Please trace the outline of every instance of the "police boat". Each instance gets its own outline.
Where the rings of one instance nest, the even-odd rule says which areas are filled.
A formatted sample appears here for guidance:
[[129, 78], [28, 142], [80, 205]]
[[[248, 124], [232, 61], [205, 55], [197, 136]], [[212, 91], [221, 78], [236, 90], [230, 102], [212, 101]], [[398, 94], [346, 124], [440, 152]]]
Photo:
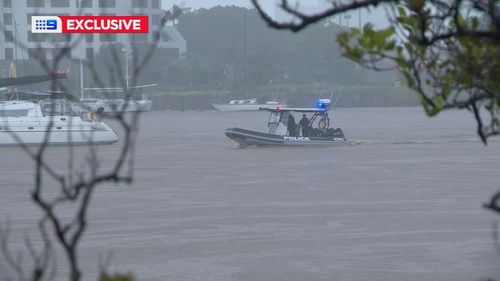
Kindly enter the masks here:
[[[341, 128], [332, 128], [329, 116], [330, 99], [319, 99], [316, 108], [259, 108], [261, 110], [270, 112], [266, 133], [238, 128], [228, 128], [225, 132], [226, 136], [237, 142], [242, 147], [255, 145], [260, 146], [303, 146], [326, 145], [336, 145], [348, 143]], [[301, 114], [302, 118], [296, 125], [294, 114]]]

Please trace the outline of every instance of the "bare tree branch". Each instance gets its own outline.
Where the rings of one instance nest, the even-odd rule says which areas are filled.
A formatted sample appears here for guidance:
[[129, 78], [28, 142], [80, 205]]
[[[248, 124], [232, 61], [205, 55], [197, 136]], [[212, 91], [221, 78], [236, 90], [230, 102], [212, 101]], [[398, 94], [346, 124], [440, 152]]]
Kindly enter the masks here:
[[345, 1], [332, 1], [332, 7], [321, 12], [309, 15], [301, 12], [300, 8], [295, 7], [291, 7], [287, 0], [281, 0], [279, 7], [289, 14], [294, 16], [294, 19], [298, 19], [298, 23], [293, 20], [286, 22], [281, 22], [276, 20], [267, 14], [262, 7], [259, 0], [251, 0], [252, 3], [261, 17], [263, 18], [270, 27], [277, 29], [285, 29], [297, 32], [312, 24], [329, 17], [346, 12], [363, 8], [377, 7], [379, 4], [386, 3], [399, 3], [399, 0], [370, 0], [350, 1], [346, 5]]
[[[34, 176], [34, 184], [31, 194], [31, 199], [42, 212], [42, 218], [39, 222], [38, 229], [42, 241], [41, 248], [31, 241], [31, 237], [25, 236], [25, 247], [33, 262], [29, 277], [25, 276], [24, 262], [21, 253], [15, 256], [8, 247], [8, 225], [5, 229], [0, 227], [1, 250], [6, 258], [7, 265], [15, 272], [18, 280], [35, 281], [50, 280], [54, 278], [56, 270], [55, 254], [51, 239], [55, 239], [55, 244], [61, 247], [65, 255], [69, 272], [68, 281], [78, 281], [82, 279], [82, 273], [80, 268], [78, 251], [80, 242], [88, 225], [88, 213], [94, 192], [99, 185], [108, 182], [130, 184], [133, 180], [133, 169], [135, 140], [139, 122], [139, 111], [126, 117], [123, 112], [128, 104], [124, 103], [124, 107], [103, 118], [115, 121], [123, 133], [118, 153], [109, 166], [103, 167], [97, 148], [89, 139], [88, 151], [85, 171], [75, 171], [74, 157], [74, 146], [68, 145], [68, 169], [66, 175], [58, 169], [46, 158], [55, 121], [51, 119], [46, 128], [46, 133], [41, 144], [36, 147], [28, 147], [17, 135], [13, 134], [13, 138], [19, 143], [19, 147], [32, 159], [35, 165]], [[51, 62], [42, 56], [38, 58], [40, 66], [48, 73], [54, 73], [59, 67], [64, 59], [68, 58], [71, 50], [84, 38], [80, 37], [75, 41], [66, 43], [58, 53], [54, 55]], [[144, 68], [151, 59], [159, 41], [160, 37], [155, 35], [144, 57], [138, 57], [134, 49], [134, 67], [131, 79], [133, 85], [137, 84], [138, 78]], [[122, 88], [127, 89], [125, 99], [129, 100], [134, 92], [129, 91], [123, 73], [119, 54], [120, 50], [115, 47], [111, 54], [112, 63], [109, 67], [116, 70], [114, 74]], [[63, 204], [70, 204], [75, 207], [72, 219], [67, 223], [55, 209]], [[92, 62], [86, 62], [85, 66], [89, 69], [95, 83], [101, 87], [106, 84], [101, 79], [98, 71]], [[56, 195], [48, 196], [45, 191], [47, 180], [55, 180], [54, 187], [58, 188]], [[59, 81], [52, 81], [51, 90], [61, 89], [68, 92], [67, 87]], [[19, 42], [19, 46], [33, 55], [37, 54]], [[167, 19], [161, 19], [164, 24]], [[54, 238], [50, 237], [53, 232]]]

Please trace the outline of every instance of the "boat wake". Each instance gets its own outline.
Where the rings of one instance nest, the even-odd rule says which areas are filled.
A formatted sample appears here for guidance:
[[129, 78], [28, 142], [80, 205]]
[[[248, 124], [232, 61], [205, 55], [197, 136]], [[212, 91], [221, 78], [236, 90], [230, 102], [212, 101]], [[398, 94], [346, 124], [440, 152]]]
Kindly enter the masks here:
[[348, 141], [348, 145], [356, 146], [357, 145], [379, 145], [388, 144], [401, 145], [424, 144], [434, 144], [457, 143], [477, 143], [481, 141], [477, 138], [471, 138], [469, 139], [440, 139], [424, 140], [426, 139], [418, 140], [352, 140]]

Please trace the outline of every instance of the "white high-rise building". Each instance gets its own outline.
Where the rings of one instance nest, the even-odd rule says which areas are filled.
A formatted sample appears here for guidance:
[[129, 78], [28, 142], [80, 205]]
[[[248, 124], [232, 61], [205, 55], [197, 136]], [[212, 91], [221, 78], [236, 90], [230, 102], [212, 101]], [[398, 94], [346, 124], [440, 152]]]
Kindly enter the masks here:
[[[49, 59], [69, 42], [79, 42], [76, 47], [71, 50], [71, 59], [87, 59], [92, 60], [102, 46], [120, 43], [131, 49], [131, 44], [147, 44], [152, 42], [155, 32], [159, 32], [162, 12], [159, 0], [0, 0], [0, 49], [0, 60], [28, 59], [34, 56], [42, 55]], [[31, 33], [31, 18], [34, 15], [44, 16], [79, 15], [148, 15], [150, 21], [148, 34], [35, 34]], [[164, 26], [161, 30], [161, 38], [157, 48], [166, 50], [171, 57], [182, 58], [186, 56], [186, 41], [174, 26]]]

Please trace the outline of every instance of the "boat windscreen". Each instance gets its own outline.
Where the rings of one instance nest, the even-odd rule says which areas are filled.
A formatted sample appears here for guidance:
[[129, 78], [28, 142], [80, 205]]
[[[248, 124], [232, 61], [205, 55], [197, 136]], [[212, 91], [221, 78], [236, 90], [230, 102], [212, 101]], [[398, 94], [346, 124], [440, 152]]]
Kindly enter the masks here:
[[280, 112], [271, 112], [268, 123], [270, 124], [273, 123], [279, 123], [280, 119], [280, 114], [281, 116]]

